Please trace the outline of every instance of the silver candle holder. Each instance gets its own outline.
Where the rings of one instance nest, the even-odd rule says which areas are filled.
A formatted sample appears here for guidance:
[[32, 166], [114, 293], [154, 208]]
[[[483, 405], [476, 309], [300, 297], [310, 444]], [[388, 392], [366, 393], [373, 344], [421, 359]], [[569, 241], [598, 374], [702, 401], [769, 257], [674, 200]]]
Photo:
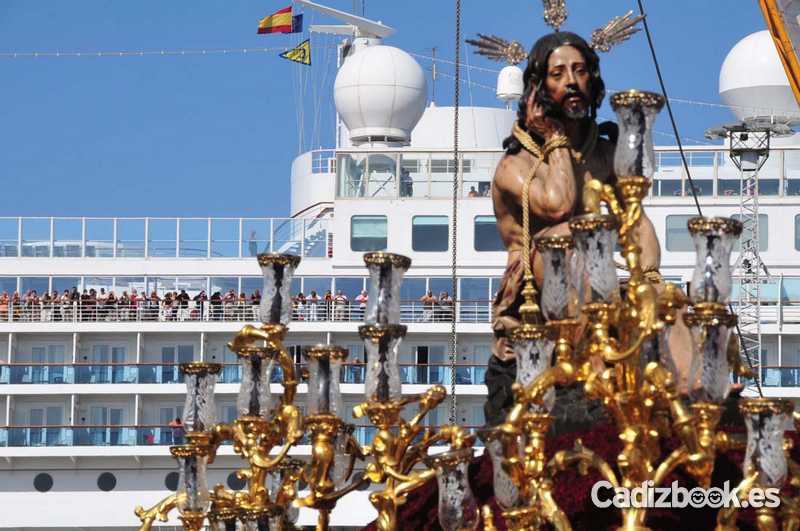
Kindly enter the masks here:
[[732, 249], [735, 242], [742, 230], [742, 223], [736, 220], [727, 218], [716, 218], [696, 217], [689, 220], [688, 227], [695, 247], [696, 259], [689, 295], [692, 303], [728, 303], [732, 289], [732, 277], [730, 265], [730, 258]]
[[477, 503], [470, 487], [468, 475], [468, 466], [473, 456], [472, 448], [464, 448], [426, 458], [426, 464], [436, 472], [439, 495], [438, 509], [439, 523], [444, 531], [461, 531], [477, 529], [480, 522]]
[[262, 297], [259, 310], [262, 322], [266, 324], [280, 324], [286, 326], [290, 323], [293, 309], [291, 290], [292, 280], [296, 269], [300, 262], [300, 257], [288, 254], [262, 253], [257, 256], [262, 272], [264, 281]]

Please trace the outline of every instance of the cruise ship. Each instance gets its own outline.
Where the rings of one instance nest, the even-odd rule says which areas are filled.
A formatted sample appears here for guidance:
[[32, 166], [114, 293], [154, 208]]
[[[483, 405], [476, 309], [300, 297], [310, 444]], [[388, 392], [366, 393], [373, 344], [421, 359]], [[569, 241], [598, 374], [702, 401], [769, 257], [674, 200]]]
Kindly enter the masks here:
[[[428, 103], [425, 72], [409, 53], [381, 42], [385, 36], [358, 30], [344, 47], [333, 95], [340, 120], [335, 147], [302, 153], [291, 164], [290, 218], [0, 218], [0, 290], [10, 297], [0, 308], [0, 529], [139, 529], [133, 507], [153, 505], [176, 489], [179, 474], [168, 447], [173, 443], [172, 420], [181, 416], [186, 391], [178, 365], [194, 360], [224, 364], [216, 389], [218, 420], [232, 422], [241, 374], [235, 356], [225, 345], [244, 324], [260, 320], [252, 295], [263, 286], [255, 254], [268, 251], [302, 256], [291, 291], [306, 297], [295, 304], [287, 344], [299, 365], [307, 348], [320, 343], [337, 344], [350, 352], [340, 385], [346, 407], [362, 401], [364, 348], [356, 330], [365, 317], [359, 296], [368, 286], [363, 253], [386, 249], [412, 258], [402, 289], [402, 321], [409, 329], [401, 348], [403, 393], [420, 393], [434, 384], [456, 387], [456, 422], [473, 427], [483, 426], [484, 372], [490, 353], [492, 299], [506, 264], [506, 253], [496, 231], [490, 192], [492, 177], [515, 116], [513, 101], [521, 94], [508, 70], [499, 76], [497, 107], [461, 107], [458, 163], [453, 158], [453, 108]], [[765, 268], [760, 272], [756, 338], [760, 381], [765, 396], [800, 399], [800, 137], [772, 138], [767, 160], [758, 174], [758, 246]], [[726, 145], [686, 146], [688, 175], [676, 146], [657, 146], [658, 167], [646, 209], [662, 244], [662, 276], [684, 285], [691, 277], [694, 255], [685, 222], [697, 213], [691, 192], [698, 194], [705, 215], [733, 216], [742, 213], [741, 176]], [[720, 92], [732, 100], [752, 97], [753, 81], [776, 88], [788, 107], [797, 109], [768, 32], [748, 36], [732, 49], [720, 75]], [[354, 492], [341, 500], [331, 517], [337, 529], [360, 528], [376, 516], [364, 492]], [[227, 445], [209, 470], [209, 483], [242, 488], [234, 472], [242, 463]], [[431, 426], [448, 423], [450, 398], [426, 419]], [[456, 317], [457, 357], [454, 371], [449, 362], [452, 314]], [[457, 222], [456, 285], [453, 290], [451, 229]], [[366, 445], [372, 432], [351, 416], [359, 440]], [[313, 525], [317, 514], [302, 509], [298, 525]], [[453, 179], [458, 186], [457, 221], [452, 218]], [[307, 457], [309, 446], [298, 446], [292, 454]], [[180, 528], [176, 514], [164, 527]], [[750, 56], [764, 56], [763, 65], [747, 61]], [[58, 300], [43, 300], [42, 293], [58, 293]], [[740, 119], [742, 107], [731, 106]], [[62, 296], [75, 290], [78, 298]], [[34, 290], [40, 298], [24, 297]]]

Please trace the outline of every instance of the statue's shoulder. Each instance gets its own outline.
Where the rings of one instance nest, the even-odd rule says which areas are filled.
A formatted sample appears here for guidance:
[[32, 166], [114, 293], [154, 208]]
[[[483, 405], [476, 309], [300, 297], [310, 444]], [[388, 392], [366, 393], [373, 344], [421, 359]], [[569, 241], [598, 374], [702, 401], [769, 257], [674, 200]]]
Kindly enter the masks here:
[[528, 159], [532, 158], [525, 150], [521, 150], [517, 153], [511, 154], [507, 153], [503, 155], [499, 162], [495, 171], [494, 178], [495, 183], [502, 188], [509, 186], [521, 175], [529, 171], [532, 162]]

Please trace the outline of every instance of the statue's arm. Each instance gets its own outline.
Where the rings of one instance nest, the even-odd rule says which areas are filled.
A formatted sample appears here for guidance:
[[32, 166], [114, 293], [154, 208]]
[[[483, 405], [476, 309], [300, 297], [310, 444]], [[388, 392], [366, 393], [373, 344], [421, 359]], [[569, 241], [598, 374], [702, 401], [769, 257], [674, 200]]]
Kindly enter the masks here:
[[654, 269], [658, 270], [660, 266], [660, 245], [653, 224], [643, 212], [638, 228], [639, 241], [642, 251], [640, 258], [642, 269], [645, 271]]

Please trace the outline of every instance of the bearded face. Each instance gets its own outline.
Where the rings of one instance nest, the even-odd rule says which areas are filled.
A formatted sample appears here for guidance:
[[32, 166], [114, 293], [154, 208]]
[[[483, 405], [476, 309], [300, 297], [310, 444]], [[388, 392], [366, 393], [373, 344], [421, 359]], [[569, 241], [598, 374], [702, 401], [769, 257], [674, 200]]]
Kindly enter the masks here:
[[585, 59], [579, 50], [569, 45], [564, 45], [555, 49], [548, 58], [547, 71], [544, 86], [550, 98], [561, 111], [566, 118], [573, 120], [579, 120], [588, 117], [591, 104], [591, 75]]

